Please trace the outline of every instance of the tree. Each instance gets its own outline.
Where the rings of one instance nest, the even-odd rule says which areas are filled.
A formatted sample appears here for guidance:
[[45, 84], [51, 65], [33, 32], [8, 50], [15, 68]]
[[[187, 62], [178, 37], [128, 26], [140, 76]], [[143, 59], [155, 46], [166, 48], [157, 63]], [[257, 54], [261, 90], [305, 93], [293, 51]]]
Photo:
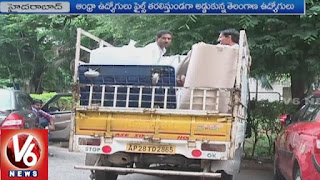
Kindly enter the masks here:
[[293, 98], [303, 98], [309, 91], [313, 82], [315, 81], [319, 74], [320, 62], [320, 56], [318, 52], [320, 32], [320, 24], [318, 23], [320, 19], [318, 15], [320, 11], [320, 6], [318, 1], [307, 1], [307, 14], [300, 16], [246, 16], [242, 17], [241, 25], [246, 28], [249, 35], [252, 57], [253, 55], [253, 64], [252, 68], [254, 74], [263, 75], [267, 75], [275, 79], [283, 77], [287, 77], [290, 78], [291, 84], [291, 89]]
[[29, 92], [41, 93], [45, 89], [47, 90], [60, 91], [71, 82], [70, 64], [74, 57], [70, 56], [74, 54], [74, 45], [76, 34], [76, 27], [86, 26], [90, 24], [90, 21], [83, 20], [84, 16], [79, 17], [75, 16], [50, 16], [28, 15], [7, 15], [0, 17], [1, 30], [0, 41], [0, 52], [2, 55], [0, 58], [1, 65], [0, 78], [8, 78], [13, 82], [19, 83]]

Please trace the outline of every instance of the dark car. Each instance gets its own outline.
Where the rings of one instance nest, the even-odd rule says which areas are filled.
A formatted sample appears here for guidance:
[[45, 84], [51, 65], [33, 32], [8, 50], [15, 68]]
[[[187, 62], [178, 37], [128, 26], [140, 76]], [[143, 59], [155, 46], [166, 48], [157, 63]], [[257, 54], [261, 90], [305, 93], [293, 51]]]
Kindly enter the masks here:
[[292, 117], [288, 115], [284, 115], [280, 117], [280, 123], [285, 127], [279, 134], [275, 142], [274, 176], [274, 180], [285, 180], [283, 179], [292, 180], [316, 180], [320, 179], [320, 90], [307, 98], [306, 97], [299, 106], [299, 110]]
[[0, 89], [0, 128], [3, 129], [19, 129], [23, 128], [27, 129], [31, 128], [35, 128], [36, 124], [36, 116], [33, 112], [31, 108], [31, 105], [32, 99], [28, 94], [21, 91], [16, 90], [4, 89]]
[[[0, 129], [27, 129], [38, 128], [36, 120], [36, 116], [32, 109], [32, 99], [29, 94], [21, 91], [16, 90], [4, 89], [0, 89]], [[55, 131], [50, 132], [50, 140], [65, 141], [69, 140], [69, 136], [70, 128], [72, 97], [71, 93], [65, 93], [63, 94], [57, 94], [52, 98], [44, 105], [42, 109], [47, 112], [54, 116], [55, 127]]]

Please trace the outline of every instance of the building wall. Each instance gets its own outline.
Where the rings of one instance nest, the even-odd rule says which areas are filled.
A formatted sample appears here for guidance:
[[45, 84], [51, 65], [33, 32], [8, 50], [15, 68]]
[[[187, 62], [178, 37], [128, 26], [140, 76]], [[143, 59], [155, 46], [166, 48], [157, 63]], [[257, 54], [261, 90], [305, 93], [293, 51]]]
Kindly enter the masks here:
[[286, 82], [287, 83], [276, 82], [272, 83], [273, 90], [263, 88], [260, 82], [258, 82], [258, 89], [257, 86], [257, 82], [255, 79], [251, 78], [250, 78], [249, 82], [250, 94], [250, 98], [251, 100], [256, 99], [256, 93], [258, 90], [258, 100], [263, 100], [276, 101], [283, 100], [283, 98], [291, 98], [290, 85], [290, 83]]

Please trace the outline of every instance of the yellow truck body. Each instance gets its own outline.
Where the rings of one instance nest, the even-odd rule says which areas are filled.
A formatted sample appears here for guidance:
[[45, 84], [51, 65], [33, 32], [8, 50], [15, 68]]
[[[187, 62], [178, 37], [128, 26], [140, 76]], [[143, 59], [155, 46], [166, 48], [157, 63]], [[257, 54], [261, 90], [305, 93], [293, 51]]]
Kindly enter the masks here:
[[232, 117], [210, 116], [171, 115], [151, 114], [148, 113], [144, 114], [131, 114], [104, 112], [85, 110], [79, 110], [76, 113], [77, 124], [76, 122], [76, 135], [86, 135], [93, 136], [100, 135], [108, 137], [118, 137], [166, 139], [181, 140], [199, 140], [230, 141], [231, 125]]

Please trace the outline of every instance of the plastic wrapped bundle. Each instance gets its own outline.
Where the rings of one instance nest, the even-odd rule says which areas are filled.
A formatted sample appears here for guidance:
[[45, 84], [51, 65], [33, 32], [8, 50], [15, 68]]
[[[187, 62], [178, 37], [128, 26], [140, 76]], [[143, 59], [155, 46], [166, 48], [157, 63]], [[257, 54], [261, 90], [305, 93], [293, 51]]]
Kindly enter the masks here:
[[125, 47], [106, 47], [100, 48], [93, 50], [90, 54], [90, 64], [95, 64], [114, 65], [152, 65], [152, 53], [143, 48], [139, 48], [127, 46], [123, 46]]

